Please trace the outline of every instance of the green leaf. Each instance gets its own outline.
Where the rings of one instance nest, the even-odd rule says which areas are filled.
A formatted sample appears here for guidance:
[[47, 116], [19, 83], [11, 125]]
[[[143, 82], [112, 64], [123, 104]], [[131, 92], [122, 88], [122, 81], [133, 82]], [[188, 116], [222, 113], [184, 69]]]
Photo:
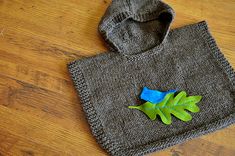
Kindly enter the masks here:
[[127, 108], [137, 109], [143, 111], [151, 120], [155, 120], [156, 119], [156, 115], [157, 115], [155, 111], [152, 111], [155, 109], [155, 105], [150, 102], [147, 102], [142, 105], [138, 106], [130, 106]]
[[192, 96], [186, 97], [186, 93], [185, 91], [181, 91], [176, 97], [174, 97], [174, 93], [170, 93], [166, 95], [163, 101], [157, 104], [154, 104], [150, 102], [145, 102], [144, 104], [137, 106], [130, 106], [127, 108], [136, 109], [137, 109], [145, 113], [151, 120], [155, 120], [157, 115], [159, 115], [163, 123], [167, 124], [171, 124], [172, 123], [171, 114], [178, 118], [179, 119], [186, 122], [186, 121], [190, 121], [192, 118], [192, 116], [185, 110], [195, 113], [200, 111], [198, 106], [195, 104], [198, 103], [202, 98], [202, 96]]

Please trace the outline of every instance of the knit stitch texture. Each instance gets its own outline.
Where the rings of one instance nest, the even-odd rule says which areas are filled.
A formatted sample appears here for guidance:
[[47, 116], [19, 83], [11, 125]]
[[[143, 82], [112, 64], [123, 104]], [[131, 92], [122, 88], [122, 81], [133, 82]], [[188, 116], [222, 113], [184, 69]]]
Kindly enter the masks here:
[[[235, 73], [229, 63], [221, 52], [209, 31], [205, 21], [179, 28], [169, 31], [169, 27], [174, 17], [174, 11], [166, 4], [161, 1], [155, 0], [114, 0], [109, 7], [101, 21], [99, 29], [111, 51], [91, 57], [71, 62], [68, 66], [70, 72], [76, 88], [80, 96], [83, 108], [85, 112], [93, 134], [101, 146], [111, 155], [117, 156], [130, 155], [142, 155], [169, 147], [187, 140], [225, 127], [235, 122]], [[183, 122], [173, 117], [172, 125], [165, 125], [159, 120], [151, 121], [143, 112], [128, 109], [128, 105], [135, 105], [140, 104], [139, 95], [144, 86], [153, 89], [165, 91], [173, 89], [184, 90], [190, 95], [200, 95], [204, 97], [198, 105], [201, 111], [192, 115], [193, 119], [188, 122]]]

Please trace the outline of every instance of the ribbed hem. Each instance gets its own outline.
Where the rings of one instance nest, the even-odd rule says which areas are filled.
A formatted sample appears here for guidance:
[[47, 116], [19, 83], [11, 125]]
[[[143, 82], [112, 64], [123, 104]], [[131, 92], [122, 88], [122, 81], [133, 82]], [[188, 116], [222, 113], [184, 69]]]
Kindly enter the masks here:
[[[78, 62], [74, 61], [68, 65], [69, 70], [71, 74], [74, 84], [80, 96], [83, 108], [85, 112], [93, 134], [96, 138], [98, 142], [103, 148], [107, 150], [109, 154], [116, 156], [131, 155], [143, 155], [152, 152], [164, 149], [169, 147], [186, 141], [186, 140], [194, 138], [214, 131], [228, 126], [235, 123], [235, 112], [231, 112], [231, 114], [221, 119], [211, 121], [211, 122], [196, 128], [189, 131], [172, 136], [161, 140], [157, 140], [149, 143], [138, 146], [132, 147], [123, 147], [117, 142], [109, 138], [109, 137], [105, 132], [101, 123], [96, 113], [96, 111], [91, 102], [90, 96], [90, 92], [83, 74], [79, 66]], [[203, 40], [207, 43], [210, 50], [217, 62], [220, 66], [223, 71], [227, 76], [232, 85], [233, 88], [235, 88], [235, 73], [233, 69], [229, 63], [219, 49], [214, 39], [211, 35], [208, 29], [207, 25], [205, 21], [198, 23], [196, 28]]]

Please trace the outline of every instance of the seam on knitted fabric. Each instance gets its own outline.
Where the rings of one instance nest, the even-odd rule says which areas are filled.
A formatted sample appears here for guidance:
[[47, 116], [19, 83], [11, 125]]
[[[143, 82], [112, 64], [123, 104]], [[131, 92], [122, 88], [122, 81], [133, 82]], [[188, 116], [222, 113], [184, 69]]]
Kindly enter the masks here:
[[100, 120], [97, 116], [96, 110], [95, 109], [91, 101], [90, 96], [89, 88], [88, 87], [85, 79], [81, 69], [80, 68], [77, 63], [77, 61], [74, 61], [68, 64], [68, 68], [70, 72], [74, 85], [80, 97], [82, 105], [82, 107], [85, 113], [89, 124], [91, 128], [92, 133], [95, 137], [100, 145], [111, 155], [118, 155], [123, 153], [118, 144], [118, 143], [111, 140], [104, 131]]

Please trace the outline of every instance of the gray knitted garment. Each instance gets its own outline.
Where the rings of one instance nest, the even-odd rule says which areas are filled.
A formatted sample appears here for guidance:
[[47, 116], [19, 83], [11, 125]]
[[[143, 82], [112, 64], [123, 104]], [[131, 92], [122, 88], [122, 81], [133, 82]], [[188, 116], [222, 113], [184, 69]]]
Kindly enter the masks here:
[[[141, 155], [163, 149], [176, 144], [181, 143], [187, 140], [222, 128], [234, 123], [235, 119], [235, 75], [234, 71], [217, 46], [215, 41], [209, 31], [206, 22], [202, 22], [186, 26], [169, 31], [170, 25], [174, 17], [174, 12], [171, 7], [161, 1], [155, 0], [114, 0], [108, 8], [99, 25], [99, 30], [110, 49], [110, 52], [99, 54], [99, 55], [71, 62], [68, 67], [77, 90], [80, 96], [83, 108], [89, 122], [93, 134], [104, 149], [111, 155], [119, 156], [132, 155]], [[166, 126], [159, 118], [152, 122], [143, 112], [133, 109], [129, 109], [128, 106], [141, 104], [139, 96], [144, 85], [152, 89], [166, 91], [171, 89], [184, 90], [190, 95], [202, 95], [202, 100], [198, 105], [200, 108], [200, 112], [191, 114], [193, 118], [188, 122], [184, 122], [172, 116], [172, 124]]]

